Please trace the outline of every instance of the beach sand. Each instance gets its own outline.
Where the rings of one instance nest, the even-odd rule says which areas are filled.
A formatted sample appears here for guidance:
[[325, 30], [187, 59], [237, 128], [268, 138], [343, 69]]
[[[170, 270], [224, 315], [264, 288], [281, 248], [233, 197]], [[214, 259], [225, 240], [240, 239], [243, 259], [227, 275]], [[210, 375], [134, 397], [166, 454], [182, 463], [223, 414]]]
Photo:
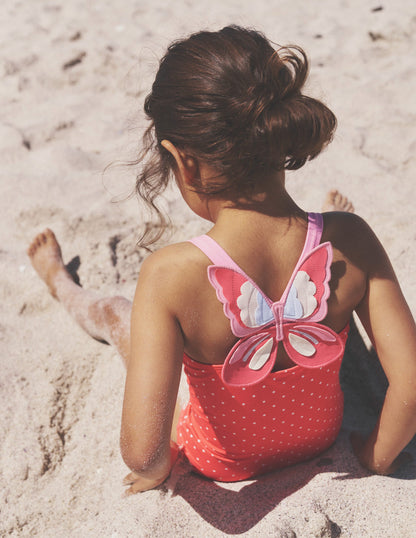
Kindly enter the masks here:
[[[124, 499], [121, 481], [127, 473], [118, 444], [124, 376], [122, 362], [110, 347], [96, 342], [82, 332], [46, 290], [29, 263], [25, 251], [33, 236], [47, 226], [54, 230], [63, 247], [65, 261], [78, 274], [82, 285], [104, 293], [131, 296], [145, 251], [135, 244], [149, 217], [130, 195], [134, 185], [134, 169], [114, 166], [102, 174], [107, 164], [135, 159], [146, 122], [141, 109], [159, 58], [171, 40], [203, 28], [216, 29], [230, 23], [257, 27], [277, 43], [303, 45], [311, 60], [310, 93], [327, 102], [340, 121], [335, 140], [324, 154], [298, 172], [288, 174], [289, 190], [306, 210], [319, 210], [326, 191], [336, 187], [353, 200], [357, 213], [369, 221], [389, 253], [412, 311], [416, 311], [414, 182], [416, 145], [415, 118], [415, 58], [416, 9], [412, 0], [355, 0], [275, 1], [147, 2], [136, 0], [113, 2], [2, 0], [0, 119], [0, 266], [1, 418], [0, 429], [0, 535], [55, 537], [275, 536], [280, 537], [416, 537], [416, 463], [410, 464], [393, 477], [369, 476], [354, 459], [348, 439], [350, 430], [369, 431], [374, 424], [386, 386], [375, 353], [367, 348], [357, 331], [352, 332], [341, 374], [347, 406], [342, 430], [333, 448], [314, 460], [250, 481], [231, 484], [214, 483], [194, 474], [184, 462], [179, 463], [166, 486]], [[161, 242], [183, 240], [206, 230], [208, 225], [192, 215], [172, 188], [163, 202], [173, 221], [172, 234]], [[414, 440], [408, 450], [416, 456]]]

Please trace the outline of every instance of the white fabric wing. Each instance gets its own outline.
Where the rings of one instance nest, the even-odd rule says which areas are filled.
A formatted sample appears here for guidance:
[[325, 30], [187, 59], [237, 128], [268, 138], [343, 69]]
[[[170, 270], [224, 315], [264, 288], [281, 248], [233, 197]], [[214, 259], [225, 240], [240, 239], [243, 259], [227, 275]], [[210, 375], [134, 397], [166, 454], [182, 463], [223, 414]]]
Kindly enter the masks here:
[[254, 328], [262, 326], [273, 320], [273, 314], [265, 299], [259, 291], [250, 281], [246, 281], [240, 288], [241, 293], [236, 302], [240, 310], [240, 316], [242, 321], [247, 327]]

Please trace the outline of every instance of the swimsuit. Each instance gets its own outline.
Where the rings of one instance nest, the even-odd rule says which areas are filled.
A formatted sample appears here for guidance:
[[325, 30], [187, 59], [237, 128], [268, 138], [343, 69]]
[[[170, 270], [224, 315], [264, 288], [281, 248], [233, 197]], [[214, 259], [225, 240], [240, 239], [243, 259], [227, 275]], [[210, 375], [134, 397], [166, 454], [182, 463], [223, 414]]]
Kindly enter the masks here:
[[[279, 302], [272, 302], [213, 239], [205, 235], [192, 240], [215, 264], [208, 268], [208, 276], [231, 324], [232, 331], [239, 339], [228, 355], [223, 365], [210, 365], [197, 362], [184, 354], [184, 368], [190, 391], [189, 403], [182, 412], [178, 427], [178, 443], [194, 468], [203, 475], [219, 481], [233, 481], [242, 480], [314, 457], [333, 444], [341, 426], [343, 411], [343, 396], [339, 381], [339, 372], [348, 332], [348, 326], [339, 335], [318, 322], [325, 317], [332, 250], [329, 243], [320, 244], [323, 223], [321, 214], [308, 215], [308, 230], [304, 248], [287, 287]], [[284, 345], [288, 355], [297, 364], [289, 369], [272, 372], [278, 345]]]

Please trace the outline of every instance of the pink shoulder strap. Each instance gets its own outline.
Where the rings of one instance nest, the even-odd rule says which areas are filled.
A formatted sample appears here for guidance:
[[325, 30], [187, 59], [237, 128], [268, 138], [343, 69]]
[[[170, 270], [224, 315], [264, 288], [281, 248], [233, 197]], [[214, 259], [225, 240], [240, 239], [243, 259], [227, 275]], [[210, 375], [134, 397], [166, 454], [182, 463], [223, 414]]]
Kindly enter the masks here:
[[300, 258], [301, 258], [318, 245], [320, 244], [323, 228], [323, 219], [322, 214], [318, 213], [308, 213], [308, 229], [303, 250]]
[[202, 235], [189, 240], [192, 243], [200, 249], [212, 262], [215, 265], [239, 270], [239, 267], [234, 261], [216, 241], [207, 235]]
[[[234, 261], [216, 241], [207, 235], [202, 235], [189, 240], [193, 244], [199, 248], [212, 262], [215, 265], [240, 270], [239, 266]], [[323, 226], [323, 219], [321, 213], [308, 213], [308, 228], [304, 246], [300, 258], [300, 260], [311, 250], [319, 244], [321, 239]]]

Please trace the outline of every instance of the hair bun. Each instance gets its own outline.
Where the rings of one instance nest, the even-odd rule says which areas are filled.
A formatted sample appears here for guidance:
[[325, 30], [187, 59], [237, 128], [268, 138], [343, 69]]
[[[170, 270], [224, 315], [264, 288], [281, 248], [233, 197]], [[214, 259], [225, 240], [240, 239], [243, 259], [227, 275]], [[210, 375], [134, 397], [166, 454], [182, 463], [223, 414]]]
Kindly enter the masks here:
[[[277, 51], [271, 55], [261, 74], [261, 79], [247, 88], [246, 95], [242, 96], [241, 111], [242, 116], [236, 116], [242, 121], [256, 121], [268, 107], [275, 105], [282, 102], [299, 93], [305, 81], [307, 72], [307, 61], [303, 51], [299, 51], [303, 55], [301, 59], [291, 51], [290, 48], [281, 48], [285, 52], [284, 56], [279, 56]], [[298, 51], [298, 47], [293, 47], [294, 50]]]
[[265, 67], [265, 76], [268, 84], [274, 88], [276, 98], [281, 100], [300, 93], [306, 79], [308, 71], [308, 61], [305, 53], [300, 47], [294, 46], [282, 47], [275, 51], [270, 57]]
[[264, 68], [262, 81], [257, 86], [258, 93], [256, 98], [251, 100], [251, 116], [250, 135], [247, 140], [247, 144], [251, 144], [253, 161], [265, 170], [294, 169], [300, 168], [306, 161], [317, 156], [332, 138], [336, 125], [336, 117], [322, 102], [301, 94], [308, 72], [308, 64], [306, 53], [296, 45], [279, 49], [271, 54]]

